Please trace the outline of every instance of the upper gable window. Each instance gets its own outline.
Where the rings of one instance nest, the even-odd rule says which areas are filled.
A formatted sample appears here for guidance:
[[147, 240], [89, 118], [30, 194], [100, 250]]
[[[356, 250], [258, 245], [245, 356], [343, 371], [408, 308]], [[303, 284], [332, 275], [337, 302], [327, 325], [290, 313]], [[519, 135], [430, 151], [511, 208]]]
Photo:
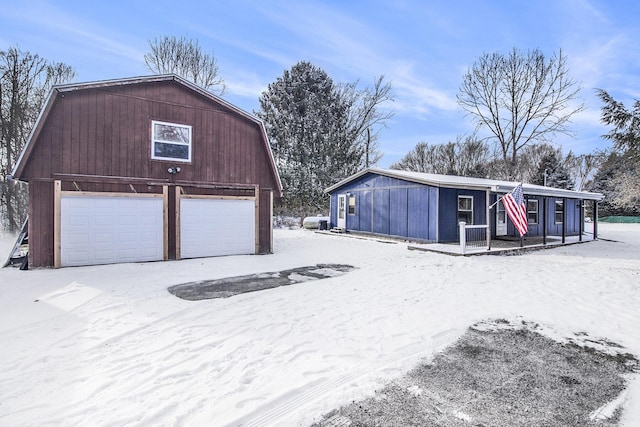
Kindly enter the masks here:
[[191, 162], [192, 134], [192, 126], [156, 121], [152, 121], [152, 151], [151, 153], [152, 159]]

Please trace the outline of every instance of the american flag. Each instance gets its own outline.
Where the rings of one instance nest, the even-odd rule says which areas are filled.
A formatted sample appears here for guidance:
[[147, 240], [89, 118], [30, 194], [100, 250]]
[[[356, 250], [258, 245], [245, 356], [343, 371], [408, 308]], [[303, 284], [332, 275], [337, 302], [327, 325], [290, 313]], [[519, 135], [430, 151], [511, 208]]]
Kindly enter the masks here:
[[509, 193], [502, 198], [503, 204], [508, 215], [516, 228], [519, 232], [521, 237], [528, 232], [528, 226], [527, 215], [524, 196], [523, 193], [522, 184], [519, 184]]

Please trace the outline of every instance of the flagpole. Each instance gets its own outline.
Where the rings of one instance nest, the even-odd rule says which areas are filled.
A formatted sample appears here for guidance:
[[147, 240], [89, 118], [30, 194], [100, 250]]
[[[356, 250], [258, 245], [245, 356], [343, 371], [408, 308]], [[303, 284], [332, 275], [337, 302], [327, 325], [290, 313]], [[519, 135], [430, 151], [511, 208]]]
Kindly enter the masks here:
[[490, 205], [488, 209], [490, 210], [491, 209], [496, 205], [502, 200], [504, 196], [500, 197], [497, 201]]
[[[497, 201], [490, 205], [489, 208], [490, 209], [491, 209], [501, 201], [504, 197], [505, 196], [501, 196]], [[509, 192], [506, 194], [510, 194], [515, 188], [514, 186], [514, 189], [513, 189]], [[521, 185], [524, 183], [519, 184]]]

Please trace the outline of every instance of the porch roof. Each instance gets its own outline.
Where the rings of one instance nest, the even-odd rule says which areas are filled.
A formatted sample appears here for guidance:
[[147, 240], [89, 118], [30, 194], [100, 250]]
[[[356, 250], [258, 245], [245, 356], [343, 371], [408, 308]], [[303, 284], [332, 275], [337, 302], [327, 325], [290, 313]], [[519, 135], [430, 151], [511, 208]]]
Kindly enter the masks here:
[[[325, 189], [325, 193], [329, 193], [369, 173], [395, 178], [437, 187], [454, 188], [460, 188], [478, 190], [489, 190], [494, 193], [507, 193], [513, 190], [520, 182], [505, 181], [481, 178], [477, 178], [406, 171], [398, 170], [374, 168], [367, 168]], [[523, 183], [523, 193], [527, 195], [567, 198], [601, 201], [604, 197], [602, 194], [583, 191], [576, 191]]]

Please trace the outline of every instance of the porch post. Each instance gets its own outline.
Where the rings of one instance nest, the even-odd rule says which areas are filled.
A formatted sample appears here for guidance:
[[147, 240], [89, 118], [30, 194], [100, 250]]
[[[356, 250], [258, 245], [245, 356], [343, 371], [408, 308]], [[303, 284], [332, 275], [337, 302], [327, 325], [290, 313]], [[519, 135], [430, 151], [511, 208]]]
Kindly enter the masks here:
[[598, 201], [595, 200], [593, 201], [594, 205], [594, 217], [593, 234], [593, 238], [595, 241], [598, 237]]
[[543, 245], [547, 245], [547, 197], [543, 195], [543, 210], [542, 214], [543, 232]]
[[487, 250], [491, 250], [491, 229], [490, 224], [491, 220], [490, 213], [490, 188], [487, 188], [486, 193], [486, 217], [487, 229], [486, 234], [487, 234], [486, 238], [487, 242]]
[[584, 225], [584, 208], [583, 204], [584, 202], [583, 200], [579, 200], [579, 210], [580, 208], [579, 217], [579, 241], [582, 242], [582, 238]]
[[465, 254], [466, 248], [466, 232], [465, 228], [466, 224], [464, 221], [460, 221], [462, 222], [459, 222], [459, 239], [461, 251], [462, 254]]
[[566, 220], [567, 214], [566, 216], [567, 210], [567, 199], [563, 197], [563, 209], [562, 214], [563, 218], [562, 225], [562, 243], [564, 244], [566, 241]]

